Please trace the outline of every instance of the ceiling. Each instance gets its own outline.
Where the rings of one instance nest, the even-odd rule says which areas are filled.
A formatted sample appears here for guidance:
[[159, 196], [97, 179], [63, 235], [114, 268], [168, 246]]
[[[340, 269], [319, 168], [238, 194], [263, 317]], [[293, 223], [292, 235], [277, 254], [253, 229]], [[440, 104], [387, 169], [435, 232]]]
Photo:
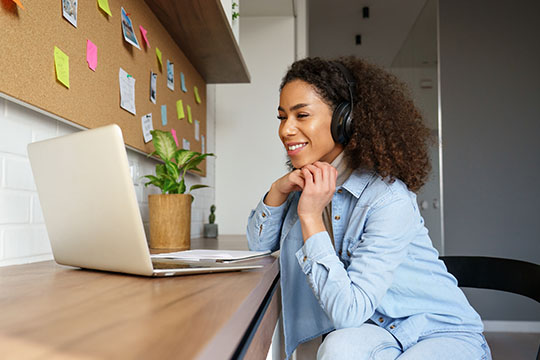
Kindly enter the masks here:
[[[329, 58], [344, 55], [353, 55], [365, 58], [386, 67], [404, 67], [435, 66], [437, 57], [436, 33], [437, 25], [437, 0], [365, 0], [361, 1], [349, 0], [306, 0], [308, 5], [309, 55]], [[294, 0], [240, 0], [240, 12], [242, 16], [294, 16]], [[362, 9], [365, 5], [370, 8], [370, 16], [367, 20], [362, 17]], [[363, 39], [361, 45], [356, 45], [355, 37], [359, 33]]]

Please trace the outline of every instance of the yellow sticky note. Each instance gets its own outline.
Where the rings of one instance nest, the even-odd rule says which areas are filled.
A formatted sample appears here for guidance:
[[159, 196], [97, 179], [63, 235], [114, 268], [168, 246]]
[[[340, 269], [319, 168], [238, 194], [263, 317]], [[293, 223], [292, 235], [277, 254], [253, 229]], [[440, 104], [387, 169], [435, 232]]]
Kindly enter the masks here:
[[[176, 103], [177, 111], [177, 115], [178, 119], [181, 119], [185, 117], [183, 106], [183, 102], [182, 100], [178, 100]], [[189, 105], [188, 108], [189, 110]]]
[[189, 105], [185, 105], [187, 106], [188, 118], [188, 122], [191, 123], [192, 123], [191, 107]]
[[98, 0], [98, 4], [101, 9], [110, 16], [112, 16], [109, 5], [108, 0]]
[[55, 46], [54, 51], [54, 58], [56, 74], [58, 80], [68, 88], [70, 87], [69, 80], [69, 57], [65, 53]]
[[160, 50], [156, 46], [156, 53], [159, 63], [161, 69], [163, 65], [162, 60], [162, 54]]
[[198, 104], [202, 103], [201, 102], [201, 100], [199, 95], [197, 86], [194, 86], [194, 89], [195, 99]]

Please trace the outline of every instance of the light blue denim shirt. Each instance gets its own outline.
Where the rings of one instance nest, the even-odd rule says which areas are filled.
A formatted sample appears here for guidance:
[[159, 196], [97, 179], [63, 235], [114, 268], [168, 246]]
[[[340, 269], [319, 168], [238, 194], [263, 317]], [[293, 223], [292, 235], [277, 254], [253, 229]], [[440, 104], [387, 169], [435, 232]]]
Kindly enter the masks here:
[[335, 249], [327, 231], [312, 235], [304, 244], [301, 227], [297, 213], [297, 205], [302, 192], [292, 192], [285, 203], [277, 207], [268, 206], [261, 200], [248, 218], [247, 239], [251, 250], [280, 250], [280, 260], [283, 320], [286, 352], [288, 358], [299, 344], [335, 329], [357, 327], [369, 320], [391, 332], [405, 350], [416, 343], [419, 337], [437, 332], [460, 331], [482, 333], [483, 327], [480, 317], [469, 304], [462, 291], [458, 288], [456, 279], [449, 273], [433, 247], [416, 202], [416, 195], [408, 190], [405, 184], [397, 179], [392, 184], [373, 173], [355, 170], [343, 184], [337, 188], [332, 199], [332, 221]]

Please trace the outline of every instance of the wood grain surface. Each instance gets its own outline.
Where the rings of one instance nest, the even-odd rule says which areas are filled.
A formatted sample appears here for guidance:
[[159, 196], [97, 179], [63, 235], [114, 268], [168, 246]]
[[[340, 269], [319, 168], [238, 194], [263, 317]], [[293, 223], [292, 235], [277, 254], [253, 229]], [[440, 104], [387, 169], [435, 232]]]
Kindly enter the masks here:
[[[7, 359], [180, 359], [210, 359], [207, 354], [220, 354], [215, 359], [230, 359], [272, 284], [278, 275], [278, 261], [274, 255], [251, 261], [265, 266], [261, 269], [238, 272], [182, 276], [169, 278], [148, 278], [103, 272], [76, 269], [56, 265], [53, 261], [0, 268], [0, 341], [1, 357]], [[222, 236], [218, 239], [193, 239], [192, 248], [207, 244], [208, 248], [247, 249], [245, 236]]]

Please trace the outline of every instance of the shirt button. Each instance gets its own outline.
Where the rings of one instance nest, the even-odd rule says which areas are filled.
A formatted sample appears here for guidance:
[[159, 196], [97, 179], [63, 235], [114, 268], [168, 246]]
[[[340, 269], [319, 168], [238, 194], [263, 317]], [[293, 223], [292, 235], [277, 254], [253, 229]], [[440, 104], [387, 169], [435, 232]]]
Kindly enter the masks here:
[[334, 220], [339, 220], [340, 218], [339, 214], [338, 216], [337, 214], [334, 218], [336, 219]]
[[350, 258], [351, 254], [350, 251], [347, 251], [347, 254]]
[[307, 256], [304, 256], [303, 259], [304, 263], [307, 259]]
[[263, 211], [262, 216], [263, 218], [267, 216], [266, 215]]
[[396, 326], [392, 325], [391, 324], [390, 329], [394, 329], [395, 327]]
[[341, 194], [342, 193], [342, 189], [338, 189], [338, 191], [337, 192]]
[[381, 316], [378, 320], [381, 324], [384, 320]]
[[342, 254], [342, 250], [338, 250], [340, 251], [338, 252], [341, 257]]

